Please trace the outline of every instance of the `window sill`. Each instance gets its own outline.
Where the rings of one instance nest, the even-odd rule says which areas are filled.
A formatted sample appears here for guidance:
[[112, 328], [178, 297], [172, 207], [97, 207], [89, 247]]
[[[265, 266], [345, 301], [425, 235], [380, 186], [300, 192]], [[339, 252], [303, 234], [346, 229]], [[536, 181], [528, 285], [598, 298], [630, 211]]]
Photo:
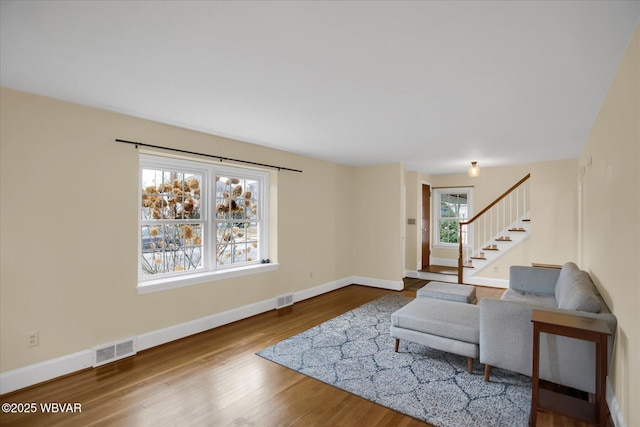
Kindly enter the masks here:
[[178, 288], [220, 280], [277, 270], [280, 265], [276, 263], [270, 263], [266, 264], [260, 264], [238, 268], [233, 268], [209, 272], [199, 273], [178, 277], [167, 278], [152, 280], [138, 282], [137, 290], [139, 294], [143, 294]]

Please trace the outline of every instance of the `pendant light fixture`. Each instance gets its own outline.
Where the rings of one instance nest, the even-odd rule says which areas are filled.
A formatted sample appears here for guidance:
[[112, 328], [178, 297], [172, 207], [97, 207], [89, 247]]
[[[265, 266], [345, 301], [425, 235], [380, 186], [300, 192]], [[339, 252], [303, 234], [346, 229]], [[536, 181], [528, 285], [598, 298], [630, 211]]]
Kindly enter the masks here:
[[477, 165], [477, 162], [475, 161], [470, 163], [472, 165], [468, 170], [468, 175], [471, 177], [478, 177], [480, 174], [480, 169]]

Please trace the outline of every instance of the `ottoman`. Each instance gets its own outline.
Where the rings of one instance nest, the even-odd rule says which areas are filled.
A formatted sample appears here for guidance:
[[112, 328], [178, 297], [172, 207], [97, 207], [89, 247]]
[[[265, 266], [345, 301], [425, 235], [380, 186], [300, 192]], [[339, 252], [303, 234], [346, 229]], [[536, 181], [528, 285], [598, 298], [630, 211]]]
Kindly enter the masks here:
[[479, 306], [470, 304], [462, 304], [453, 301], [428, 298], [417, 298], [392, 314], [391, 321], [390, 335], [395, 339], [395, 349], [397, 353], [399, 346], [399, 340], [402, 339], [436, 349], [468, 357], [468, 372], [473, 373], [473, 359], [479, 357]]
[[445, 300], [461, 302], [471, 304], [476, 304], [477, 300], [476, 295], [476, 290], [474, 286], [432, 281], [417, 291], [417, 297], [427, 297]]

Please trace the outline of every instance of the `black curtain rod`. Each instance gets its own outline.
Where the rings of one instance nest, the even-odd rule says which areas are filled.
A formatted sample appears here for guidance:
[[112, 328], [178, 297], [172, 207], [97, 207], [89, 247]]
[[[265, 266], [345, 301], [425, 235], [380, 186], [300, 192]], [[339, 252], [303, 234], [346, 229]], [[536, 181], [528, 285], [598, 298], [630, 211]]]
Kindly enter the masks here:
[[139, 142], [117, 139], [114, 141], [135, 145], [137, 149], [140, 146], [148, 147], [183, 153], [219, 159], [219, 160], [224, 161], [229, 161], [258, 166], [266, 167], [271, 168], [279, 170], [277, 171], [283, 170], [302, 173], [302, 170], [292, 169], [290, 168], [272, 165], [242, 160], [220, 156], [201, 153], [185, 150], [154, 145]]

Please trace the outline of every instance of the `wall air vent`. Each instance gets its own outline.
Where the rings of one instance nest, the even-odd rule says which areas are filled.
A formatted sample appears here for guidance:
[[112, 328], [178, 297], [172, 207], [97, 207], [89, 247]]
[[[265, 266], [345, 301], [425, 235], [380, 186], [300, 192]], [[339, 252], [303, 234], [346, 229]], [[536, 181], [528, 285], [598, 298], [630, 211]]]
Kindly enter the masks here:
[[280, 309], [289, 306], [293, 305], [293, 294], [288, 294], [286, 295], [282, 295], [277, 297], [276, 302], [276, 309]]
[[136, 344], [136, 338], [131, 338], [125, 340], [99, 346], [93, 348], [93, 367], [97, 367], [133, 355], [137, 353]]

